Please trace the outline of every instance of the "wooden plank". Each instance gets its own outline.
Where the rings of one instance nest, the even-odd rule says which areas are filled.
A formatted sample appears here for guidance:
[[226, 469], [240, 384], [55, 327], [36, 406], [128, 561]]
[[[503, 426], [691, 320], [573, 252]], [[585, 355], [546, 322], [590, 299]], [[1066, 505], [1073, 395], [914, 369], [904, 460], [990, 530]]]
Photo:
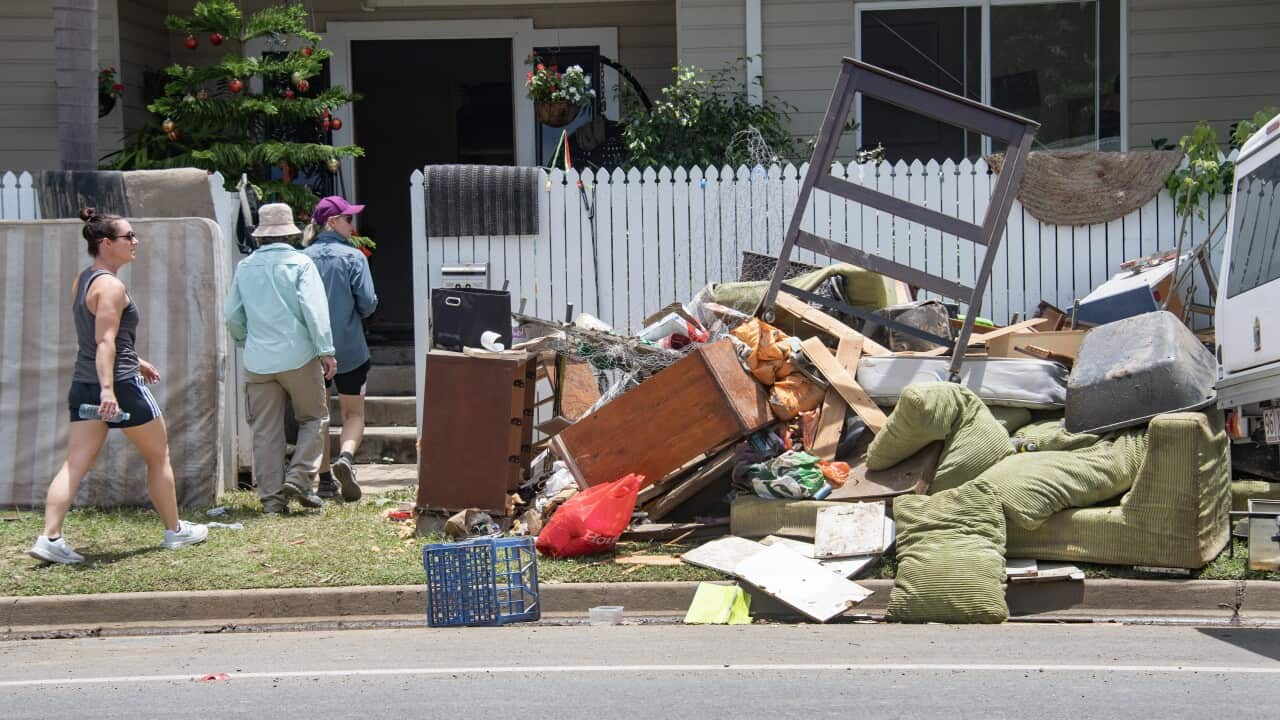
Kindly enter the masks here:
[[1043, 357], [1042, 353], [1026, 352], [1031, 345], [1048, 351], [1052, 354], [1064, 357], [1071, 361], [1075, 360], [1086, 330], [1066, 331], [1030, 332], [1021, 332], [1008, 333], [989, 342], [987, 346], [989, 357]]
[[883, 501], [853, 503], [838, 507], [824, 508], [818, 511], [815, 529], [815, 558], [824, 559], [865, 555], [883, 551], [883, 542], [885, 515], [885, 505]]
[[630, 565], [657, 566], [679, 566], [683, 564], [680, 557], [671, 555], [628, 555], [616, 557], [613, 561], [617, 564]]
[[884, 414], [857, 383], [854, 377], [840, 365], [819, 338], [809, 338], [801, 343], [806, 355], [837, 391], [873, 433], [878, 433], [883, 427], [887, 419]]
[[733, 469], [734, 455], [732, 446], [715, 455], [690, 476], [676, 483], [663, 495], [645, 509], [650, 520], [660, 520], [684, 503], [718, 480], [724, 479]]
[[654, 542], [701, 539], [729, 534], [729, 518], [717, 518], [704, 522], [678, 523], [646, 523], [632, 526], [621, 535], [620, 541], [629, 542]]
[[859, 462], [852, 464], [850, 475], [844, 486], [834, 489], [827, 499], [835, 501], [890, 497], [907, 493], [923, 494], [927, 491], [935, 474], [943, 446], [943, 442], [939, 441], [930, 444], [915, 454], [887, 470], [867, 471], [865, 457]]
[[[824, 460], [832, 460], [837, 448], [846, 413], [847, 406], [834, 388], [829, 388], [826, 393], [820, 415], [819, 423], [811, 453]], [[844, 337], [839, 340], [836, 355], [837, 361], [852, 375], [856, 377], [857, 366], [862, 352], [862, 337]]]
[[1045, 318], [1035, 318], [1015, 324], [995, 329], [980, 335], [976, 334], [970, 337], [969, 347], [986, 344], [993, 340], [1014, 333], [1035, 329], [1048, 324], [1049, 320]]
[[856, 336], [861, 337], [863, 342], [862, 352], [868, 356], [883, 357], [892, 355], [891, 351], [878, 343], [867, 338], [840, 321], [821, 311], [810, 306], [801, 300], [784, 292], [780, 292], [776, 299], [776, 309], [780, 309], [796, 319], [808, 324], [829, 335], [838, 342], [841, 338]]
[[818, 622], [825, 622], [840, 615], [860, 603], [872, 594], [869, 590], [832, 572], [814, 560], [802, 556], [783, 546], [776, 545], [768, 547], [740, 562], [736, 569], [737, 574], [763, 592], [783, 602]]

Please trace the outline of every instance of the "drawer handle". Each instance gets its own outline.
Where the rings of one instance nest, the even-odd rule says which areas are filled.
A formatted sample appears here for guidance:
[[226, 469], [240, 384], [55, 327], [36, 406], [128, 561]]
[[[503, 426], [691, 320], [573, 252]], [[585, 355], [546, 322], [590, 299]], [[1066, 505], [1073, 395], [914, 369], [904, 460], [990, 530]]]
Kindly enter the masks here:
[[461, 307], [461, 298], [454, 296], [446, 296], [444, 299], [444, 305], [451, 307]]

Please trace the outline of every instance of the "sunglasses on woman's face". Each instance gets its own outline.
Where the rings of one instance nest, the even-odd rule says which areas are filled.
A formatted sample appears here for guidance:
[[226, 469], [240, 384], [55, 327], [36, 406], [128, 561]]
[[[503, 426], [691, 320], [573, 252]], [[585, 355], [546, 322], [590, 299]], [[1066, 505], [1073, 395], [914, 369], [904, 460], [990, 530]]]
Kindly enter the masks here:
[[123, 235], [113, 236], [113, 239], [127, 239], [131, 241], [137, 241], [138, 237], [134, 231], [131, 231]]

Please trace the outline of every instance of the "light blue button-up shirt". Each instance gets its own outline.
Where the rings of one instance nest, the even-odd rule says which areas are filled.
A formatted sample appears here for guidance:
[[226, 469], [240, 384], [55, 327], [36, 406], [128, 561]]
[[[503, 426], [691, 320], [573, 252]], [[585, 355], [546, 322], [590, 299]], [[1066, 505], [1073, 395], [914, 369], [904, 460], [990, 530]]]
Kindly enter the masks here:
[[325, 286], [337, 361], [337, 373], [345, 373], [354, 370], [369, 360], [370, 356], [361, 320], [374, 312], [378, 302], [367, 259], [361, 251], [347, 242], [341, 234], [333, 231], [319, 233], [303, 252], [315, 263]]
[[227, 327], [233, 339], [244, 348], [244, 365], [247, 370], [261, 375], [298, 369], [318, 356], [333, 356], [335, 352], [331, 333], [327, 299], [321, 278], [314, 264], [306, 255], [283, 242], [266, 244], [239, 263], [224, 307]]

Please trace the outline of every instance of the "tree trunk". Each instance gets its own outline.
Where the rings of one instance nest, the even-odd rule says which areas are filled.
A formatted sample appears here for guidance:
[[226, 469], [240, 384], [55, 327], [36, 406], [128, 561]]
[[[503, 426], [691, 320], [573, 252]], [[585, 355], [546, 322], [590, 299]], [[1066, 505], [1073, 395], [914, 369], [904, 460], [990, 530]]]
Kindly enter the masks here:
[[98, 52], [98, 0], [53, 0], [55, 60], [57, 99], [58, 136], [63, 170], [93, 170], [97, 168], [98, 108], [97, 96]]

